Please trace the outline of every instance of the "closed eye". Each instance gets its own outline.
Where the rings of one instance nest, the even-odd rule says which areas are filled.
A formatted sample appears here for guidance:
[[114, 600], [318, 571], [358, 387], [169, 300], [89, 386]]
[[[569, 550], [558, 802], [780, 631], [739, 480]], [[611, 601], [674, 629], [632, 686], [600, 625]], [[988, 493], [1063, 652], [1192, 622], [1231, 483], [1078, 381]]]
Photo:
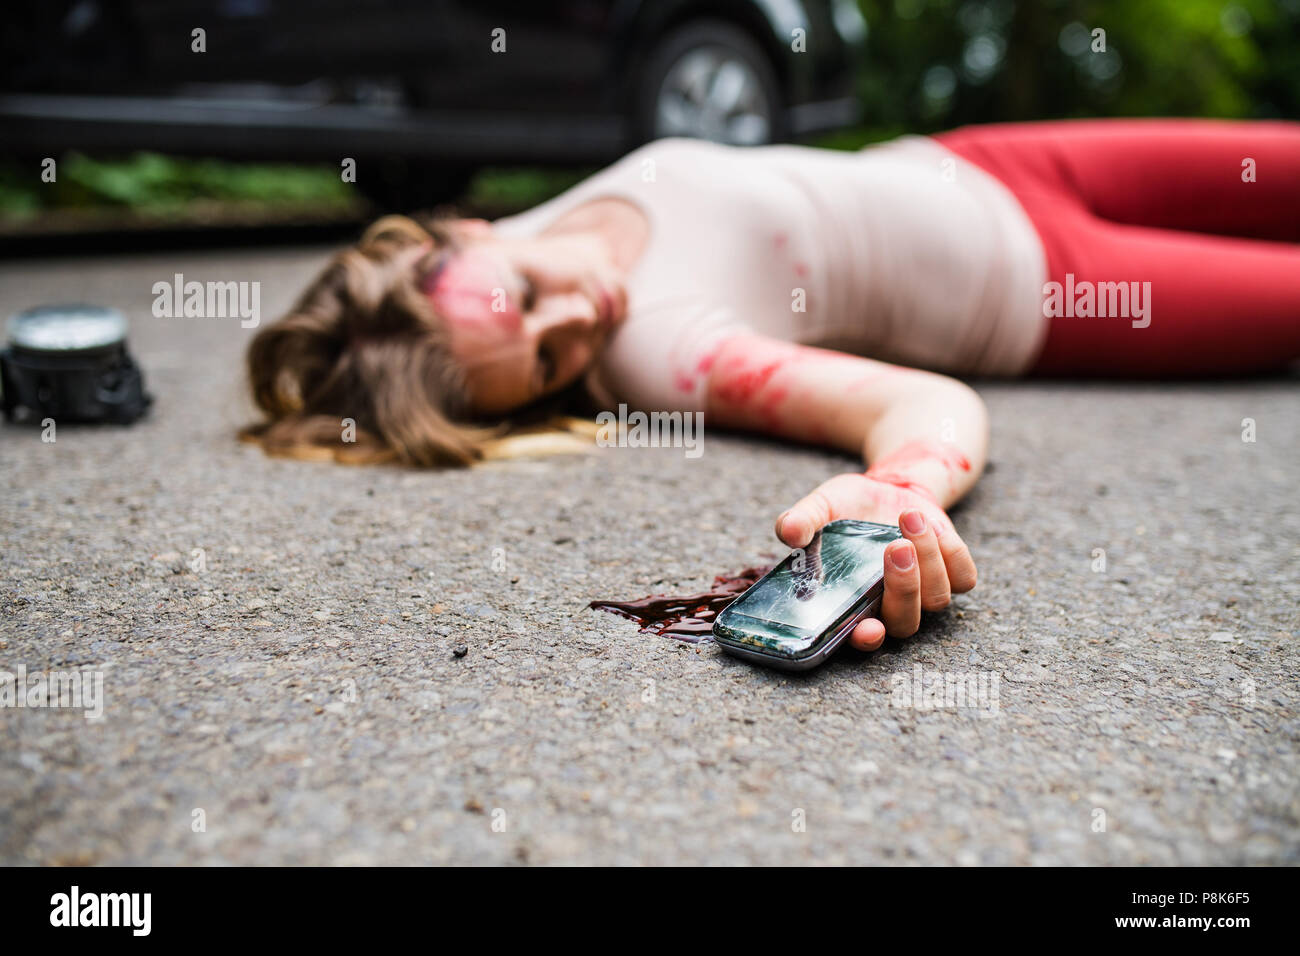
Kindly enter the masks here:
[[450, 250], [434, 250], [422, 258], [417, 265], [418, 283], [419, 288], [428, 295], [434, 289], [441, 274], [451, 257]]

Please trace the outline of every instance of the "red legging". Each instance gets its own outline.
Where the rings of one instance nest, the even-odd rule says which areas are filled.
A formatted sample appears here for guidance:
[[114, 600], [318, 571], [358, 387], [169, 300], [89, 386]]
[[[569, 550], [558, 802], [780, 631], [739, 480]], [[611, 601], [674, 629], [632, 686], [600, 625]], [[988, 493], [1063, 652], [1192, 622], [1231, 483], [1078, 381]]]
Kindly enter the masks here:
[[1150, 325], [1137, 329], [1129, 319], [1053, 316], [1032, 375], [1172, 376], [1238, 373], [1278, 369], [1300, 356], [1300, 123], [1195, 120], [1101, 120], [966, 127], [934, 137], [946, 148], [994, 175], [1017, 197], [1037, 230], [1046, 252], [1050, 280], [1065, 284], [1070, 273], [1074, 283], [1150, 282]]

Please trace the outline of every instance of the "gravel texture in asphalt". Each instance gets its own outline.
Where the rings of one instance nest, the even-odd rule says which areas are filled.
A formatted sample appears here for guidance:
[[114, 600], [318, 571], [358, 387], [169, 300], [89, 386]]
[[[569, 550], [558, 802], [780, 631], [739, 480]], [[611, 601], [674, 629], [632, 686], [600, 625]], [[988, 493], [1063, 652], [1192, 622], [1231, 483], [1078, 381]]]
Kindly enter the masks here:
[[1296, 379], [1175, 385], [976, 382], [992, 413], [992, 469], [953, 516], [979, 563], [980, 585], [910, 639], [868, 656], [849, 652], [805, 677], [754, 668], [704, 646], [639, 635], [631, 621], [586, 609], [587, 601], [703, 587], [716, 575], [780, 556], [771, 528], [776, 514], [826, 477], [857, 465], [842, 456], [709, 432], [697, 460], [676, 449], [615, 449], [442, 473], [272, 460], [233, 436], [253, 416], [242, 387], [242, 351], [253, 332], [234, 319], [154, 318], [152, 284], [170, 279], [260, 281], [262, 322], [279, 316], [326, 257], [325, 249], [289, 249], [0, 264], [0, 311], [65, 300], [120, 306], [157, 405], [133, 428], [58, 427], [52, 443], [35, 427], [0, 426], [0, 671], [85, 671], [102, 678], [103, 717], [72, 708], [0, 708], [0, 862], [21, 864], [708, 863], [1211, 864], [1300, 862], [1300, 786], [1297, 777], [1300, 403]]

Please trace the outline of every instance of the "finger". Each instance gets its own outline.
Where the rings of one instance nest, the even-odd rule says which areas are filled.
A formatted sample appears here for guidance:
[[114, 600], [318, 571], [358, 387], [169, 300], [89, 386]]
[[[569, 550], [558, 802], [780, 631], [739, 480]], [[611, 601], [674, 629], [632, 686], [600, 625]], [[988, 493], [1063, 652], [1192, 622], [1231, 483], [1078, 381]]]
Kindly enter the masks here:
[[885, 551], [884, 586], [880, 617], [890, 636], [901, 638], [910, 636], [918, 630], [921, 616], [920, 592], [921, 584], [915, 546], [909, 541], [904, 539], [892, 542]]
[[946, 608], [951, 601], [948, 573], [935, 533], [920, 510], [908, 510], [900, 516], [899, 527], [905, 538], [912, 542], [917, 551], [920, 573], [922, 610], [937, 611]]
[[819, 487], [798, 502], [779, 517], [776, 524], [776, 535], [790, 548], [800, 548], [806, 546], [811, 540], [815, 532], [831, 520], [832, 506]]
[[867, 618], [857, 624], [850, 637], [850, 645], [861, 651], [875, 651], [882, 645], [886, 637], [885, 625], [879, 619]]
[[955, 530], [949, 530], [938, 539], [938, 545], [946, 566], [949, 585], [952, 593], [964, 593], [973, 589], [977, 582], [977, 573], [974, 561], [966, 545]]
[[861, 475], [845, 473], [828, 479], [783, 514], [777, 521], [777, 536], [791, 548], [805, 547], [811, 540], [816, 531], [835, 518], [862, 513], [862, 509], [879, 503], [876, 499], [864, 496], [879, 490]]

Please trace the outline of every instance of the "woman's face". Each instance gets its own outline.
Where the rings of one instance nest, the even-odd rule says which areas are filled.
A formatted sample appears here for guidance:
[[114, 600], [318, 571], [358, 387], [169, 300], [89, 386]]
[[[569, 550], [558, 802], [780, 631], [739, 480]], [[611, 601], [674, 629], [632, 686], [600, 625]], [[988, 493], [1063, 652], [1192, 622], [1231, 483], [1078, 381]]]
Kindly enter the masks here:
[[421, 286], [450, 330], [451, 350], [466, 370], [471, 403], [476, 412], [489, 415], [508, 412], [572, 384], [592, 366], [609, 337], [626, 315], [626, 294], [621, 273], [613, 266], [605, 243], [596, 234], [578, 233], [543, 236], [526, 240], [495, 238], [484, 223], [457, 249], [448, 250], [421, 280]]

